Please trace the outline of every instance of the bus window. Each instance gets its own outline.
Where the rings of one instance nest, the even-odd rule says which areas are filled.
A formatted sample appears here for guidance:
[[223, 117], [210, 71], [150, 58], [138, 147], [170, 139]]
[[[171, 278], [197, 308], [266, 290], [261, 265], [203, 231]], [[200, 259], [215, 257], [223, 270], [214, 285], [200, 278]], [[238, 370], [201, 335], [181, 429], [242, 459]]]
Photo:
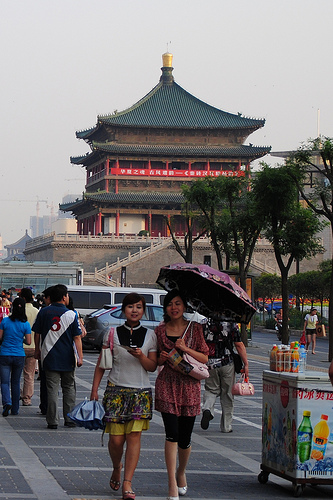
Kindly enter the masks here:
[[111, 302], [111, 296], [110, 292], [89, 292], [89, 308], [93, 309], [97, 309], [101, 308], [105, 304], [110, 304]]
[[[115, 293], [114, 303], [119, 304], [117, 303], [122, 303], [123, 300], [126, 295], [131, 292], [124, 293], [118, 292], [119, 293]], [[149, 294], [141, 293], [138, 294], [144, 297], [147, 304], [152, 304], [153, 302], [153, 295]], [[133, 289], [133, 292], [135, 292], [135, 289]]]
[[89, 307], [89, 297], [87, 292], [77, 291], [70, 291], [69, 294], [73, 301], [74, 308], [77, 309], [83, 309]]

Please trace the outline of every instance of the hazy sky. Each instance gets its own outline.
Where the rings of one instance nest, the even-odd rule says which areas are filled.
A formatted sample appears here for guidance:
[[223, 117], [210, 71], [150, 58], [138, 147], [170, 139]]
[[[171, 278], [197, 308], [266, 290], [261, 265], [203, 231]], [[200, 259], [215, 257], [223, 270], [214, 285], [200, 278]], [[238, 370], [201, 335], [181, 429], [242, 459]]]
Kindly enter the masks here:
[[56, 208], [65, 194], [83, 192], [85, 181], [85, 169], [70, 164], [69, 157], [86, 153], [89, 149], [85, 142], [77, 140], [74, 132], [95, 126], [97, 115], [124, 109], [135, 103], [158, 83], [162, 64], [161, 56], [168, 48], [173, 54], [174, 77], [178, 84], [200, 99], [225, 111], [266, 119], [265, 127], [250, 136], [247, 142], [257, 145], [270, 145], [274, 151], [298, 148], [303, 141], [317, 135], [317, 116], [320, 109], [320, 133], [333, 137], [332, 63], [332, 34], [333, 0], [319, 0], [172, 0], [0, 0], [1, 90], [0, 94], [1, 164], [0, 232], [6, 245], [19, 239], [29, 227], [29, 215], [36, 215], [36, 201], [40, 198], [40, 215], [50, 214], [52, 202]]

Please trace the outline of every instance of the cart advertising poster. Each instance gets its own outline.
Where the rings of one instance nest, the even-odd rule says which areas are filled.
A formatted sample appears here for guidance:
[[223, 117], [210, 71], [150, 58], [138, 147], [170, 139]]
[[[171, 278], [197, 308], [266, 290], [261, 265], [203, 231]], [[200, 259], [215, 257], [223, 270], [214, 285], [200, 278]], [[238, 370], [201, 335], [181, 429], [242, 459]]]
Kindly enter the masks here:
[[263, 377], [263, 404], [262, 427], [262, 464], [281, 474], [290, 477], [306, 479], [333, 479], [333, 389], [326, 375], [314, 372], [307, 372], [300, 374], [277, 373], [265, 371]]

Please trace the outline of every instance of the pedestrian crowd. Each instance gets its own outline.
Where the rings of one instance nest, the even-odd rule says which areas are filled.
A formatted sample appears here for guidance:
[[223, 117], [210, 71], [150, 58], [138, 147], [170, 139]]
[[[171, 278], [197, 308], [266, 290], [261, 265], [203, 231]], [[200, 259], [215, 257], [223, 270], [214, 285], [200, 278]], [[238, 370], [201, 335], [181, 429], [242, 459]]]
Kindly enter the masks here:
[[[135, 500], [132, 482], [140, 456], [141, 433], [148, 430], [153, 411], [152, 390], [148, 374], [158, 369], [155, 390], [155, 410], [161, 413], [165, 429], [164, 453], [168, 480], [168, 500], [177, 500], [188, 492], [186, 469], [191, 453], [191, 437], [196, 417], [201, 414], [201, 381], [180, 368], [187, 354], [198, 363], [207, 364], [210, 376], [205, 379], [201, 425], [205, 431], [214, 417], [215, 398], [220, 397], [222, 413], [220, 427], [221, 432], [232, 432], [233, 404], [232, 386], [235, 380], [235, 369], [240, 370], [248, 377], [249, 369], [246, 352], [237, 324], [210, 319], [205, 325], [186, 319], [187, 300], [179, 291], [173, 290], [164, 297], [164, 319], [154, 331], [146, 328], [140, 322], [145, 312], [146, 305], [143, 297], [134, 292], [125, 296], [122, 305], [125, 322], [106, 334], [101, 352], [96, 363], [90, 396], [90, 400], [99, 400], [98, 390], [106, 369], [101, 366], [105, 348], [112, 351], [113, 365], [107, 376], [107, 383], [103, 398], [105, 433], [109, 435], [108, 448], [113, 468], [109, 482], [110, 488], [116, 492], [122, 486], [122, 499]], [[43, 291], [43, 305], [35, 301], [30, 289], [24, 288], [13, 302], [4, 294], [2, 301], [9, 301], [10, 314], [3, 317], [0, 326], [0, 369], [3, 416], [19, 414], [20, 399], [25, 407], [31, 404], [31, 399], [34, 392], [34, 378], [37, 359], [39, 363], [40, 393], [40, 412], [46, 416], [47, 429], [57, 429], [59, 424], [58, 399], [59, 386], [62, 393], [64, 427], [75, 427], [75, 422], [68, 416], [75, 405], [76, 392], [75, 383], [75, 369], [83, 364], [81, 321], [70, 300], [66, 286], [58, 284]], [[333, 385], [333, 361], [329, 373]], [[20, 386], [21, 373], [24, 379]]]

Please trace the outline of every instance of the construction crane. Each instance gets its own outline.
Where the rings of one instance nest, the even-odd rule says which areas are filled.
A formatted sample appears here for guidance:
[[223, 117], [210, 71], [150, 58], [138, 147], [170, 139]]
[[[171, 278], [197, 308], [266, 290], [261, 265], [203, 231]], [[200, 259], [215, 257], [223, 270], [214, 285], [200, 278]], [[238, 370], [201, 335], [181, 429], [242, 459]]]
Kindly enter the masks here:
[[35, 203], [36, 201], [36, 213], [37, 217], [39, 216], [40, 206], [39, 204], [41, 203], [45, 203], [47, 204], [47, 208], [51, 207], [53, 211], [54, 207], [53, 203], [52, 201], [51, 205], [48, 205], [48, 200], [40, 200], [37, 196], [37, 201], [35, 200], [29, 200], [21, 199], [17, 200], [13, 199], [3, 199], [0, 201], [11, 202], [15, 202], [22, 203], [20, 202], [31, 203]]
[[1, 200], [2, 201], [9, 202], [13, 202], [22, 203], [20, 202], [28, 203], [32, 203], [36, 202], [36, 230], [37, 236], [39, 233], [39, 221], [40, 207], [40, 203], [46, 203], [46, 207], [51, 209], [51, 216], [54, 215], [54, 206], [52, 201], [51, 205], [48, 204], [48, 200], [42, 200], [37, 197], [37, 201], [35, 200], [27, 200], [23, 199], [17, 200], [13, 199]]

